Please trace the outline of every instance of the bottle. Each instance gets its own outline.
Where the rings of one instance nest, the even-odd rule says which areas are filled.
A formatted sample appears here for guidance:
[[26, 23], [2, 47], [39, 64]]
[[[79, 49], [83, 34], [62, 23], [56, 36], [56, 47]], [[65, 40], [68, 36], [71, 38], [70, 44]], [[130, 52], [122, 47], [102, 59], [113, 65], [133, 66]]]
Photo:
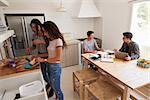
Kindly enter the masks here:
[[11, 59], [8, 59], [8, 64], [13, 67], [15, 68], [16, 66], [15, 61]]

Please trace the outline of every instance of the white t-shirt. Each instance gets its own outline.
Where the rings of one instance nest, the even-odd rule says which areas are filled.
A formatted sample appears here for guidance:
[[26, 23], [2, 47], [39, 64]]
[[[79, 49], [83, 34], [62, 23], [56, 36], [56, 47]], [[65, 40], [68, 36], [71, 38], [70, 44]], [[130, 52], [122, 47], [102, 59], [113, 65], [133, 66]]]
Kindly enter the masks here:
[[95, 48], [99, 48], [98, 47], [97, 43], [95, 39], [89, 41], [86, 39], [85, 41], [84, 39], [83, 46], [84, 44], [84, 49], [86, 50], [93, 51], [97, 49]]
[[[50, 58], [54, 58], [56, 55], [56, 48], [60, 46], [62, 47], [63, 46], [63, 42], [62, 39], [58, 38], [58, 39], [53, 40], [49, 42], [49, 46], [47, 47], [48, 53], [48, 57]], [[57, 62], [53, 62], [56, 63], [60, 63], [60, 61], [55, 61]]]

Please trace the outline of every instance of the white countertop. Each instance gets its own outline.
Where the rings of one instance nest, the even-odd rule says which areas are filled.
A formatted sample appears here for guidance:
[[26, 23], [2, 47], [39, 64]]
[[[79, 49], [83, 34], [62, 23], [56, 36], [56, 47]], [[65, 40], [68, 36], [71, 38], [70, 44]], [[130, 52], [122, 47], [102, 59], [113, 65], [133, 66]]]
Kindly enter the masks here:
[[81, 42], [75, 39], [72, 40], [65, 40], [67, 44], [67, 45], [76, 44], [80, 43]]
[[14, 30], [6, 30], [8, 31], [4, 31], [0, 32], [0, 43], [1, 43], [6, 40], [14, 34]]

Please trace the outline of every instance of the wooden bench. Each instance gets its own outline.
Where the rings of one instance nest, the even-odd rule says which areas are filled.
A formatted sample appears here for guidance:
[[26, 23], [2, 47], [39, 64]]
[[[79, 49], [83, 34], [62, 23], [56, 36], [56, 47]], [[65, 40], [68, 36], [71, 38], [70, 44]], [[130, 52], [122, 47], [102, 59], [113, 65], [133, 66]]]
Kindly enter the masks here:
[[121, 91], [116, 88], [112, 85], [106, 81], [103, 80], [99, 78], [99, 79], [94, 82], [90, 84], [85, 86], [84, 96], [85, 100], [118, 100], [120, 98], [121, 100], [122, 95]]
[[80, 97], [80, 100], [84, 100], [84, 87], [85, 85], [90, 83], [96, 80], [96, 78], [97, 80], [99, 76], [98, 72], [97, 72], [90, 68], [85, 69], [74, 72], [73, 73], [73, 87], [74, 91], [78, 93]]

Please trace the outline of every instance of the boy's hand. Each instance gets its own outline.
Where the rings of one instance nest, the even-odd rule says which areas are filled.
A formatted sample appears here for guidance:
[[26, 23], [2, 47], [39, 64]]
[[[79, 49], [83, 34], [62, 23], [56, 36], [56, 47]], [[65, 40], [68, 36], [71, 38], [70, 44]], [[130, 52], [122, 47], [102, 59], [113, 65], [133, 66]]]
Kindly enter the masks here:
[[127, 61], [130, 61], [131, 59], [131, 57], [129, 56], [127, 57], [125, 57], [126, 62]]
[[96, 50], [91, 53], [95, 54], [97, 53], [97, 52]]
[[112, 51], [119, 52], [117, 51], [119, 50], [115, 49]]

